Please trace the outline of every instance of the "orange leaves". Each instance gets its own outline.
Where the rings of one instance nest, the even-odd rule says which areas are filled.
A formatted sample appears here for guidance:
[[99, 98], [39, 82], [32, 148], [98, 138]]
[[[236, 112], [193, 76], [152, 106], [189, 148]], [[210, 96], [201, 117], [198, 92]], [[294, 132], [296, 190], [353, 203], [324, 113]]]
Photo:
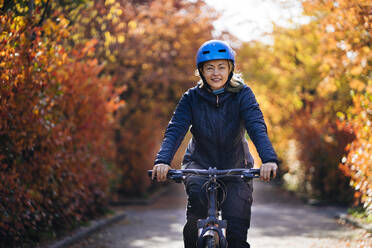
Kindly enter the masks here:
[[[323, 41], [321, 48], [322, 54], [333, 60], [335, 65], [326, 72], [328, 76], [332, 77], [336, 80], [348, 82], [346, 87], [352, 90], [353, 94], [353, 105], [349, 108], [344, 109], [348, 117], [346, 120], [353, 128], [353, 132], [357, 138], [347, 147], [348, 155], [344, 158], [343, 163], [340, 167], [352, 180], [351, 184], [357, 192], [354, 197], [364, 203], [368, 211], [372, 211], [371, 193], [372, 183], [371, 163], [372, 151], [369, 144], [371, 144], [371, 117], [369, 113], [372, 109], [371, 104], [372, 100], [370, 92], [370, 84], [366, 75], [370, 74], [370, 69], [367, 64], [371, 60], [370, 43], [370, 20], [372, 11], [370, 0], [352, 0], [350, 1], [342, 0], [333, 3], [333, 6], [322, 3], [319, 1], [306, 1], [305, 7], [309, 13], [313, 13], [317, 10], [323, 10], [325, 15], [319, 19], [323, 27], [319, 31], [323, 36]], [[326, 26], [332, 26], [336, 30], [337, 34], [330, 32], [323, 32]], [[331, 44], [338, 43], [338, 50], [335, 51]], [[339, 85], [339, 91], [345, 91], [344, 85]]]
[[158, 147], [155, 146], [160, 138], [162, 131], [159, 127], [168, 122], [169, 116], [183, 91], [194, 84], [192, 76], [195, 69], [194, 61], [196, 52], [201, 43], [211, 38], [211, 18], [205, 18], [202, 23], [199, 10], [205, 4], [200, 2], [192, 3], [187, 1], [159, 0], [139, 3], [135, 1], [118, 1], [96, 1], [90, 7], [83, 11], [79, 19], [84, 21], [74, 27], [85, 35], [73, 37], [74, 42], [80, 46], [92, 39], [96, 39], [95, 52], [90, 55], [105, 64], [102, 73], [111, 76], [116, 88], [114, 91], [121, 97], [111, 98], [108, 104], [109, 109], [115, 111], [117, 149], [119, 153], [116, 160], [117, 164], [121, 166], [121, 180], [120, 191], [132, 194], [144, 192], [149, 183], [142, 170], [152, 167], [154, 155]]
[[[338, 76], [344, 74], [346, 70], [351, 70], [353, 76], [361, 75], [362, 71], [358, 66], [360, 66], [360, 62], [367, 58], [365, 53], [362, 51], [364, 46], [368, 46], [368, 33], [370, 32], [369, 21], [371, 15], [370, 0], [368, 5], [364, 0], [353, 0], [351, 1], [329, 1], [325, 3], [320, 1], [305, 1], [304, 6], [309, 15], [319, 13], [316, 11], [321, 11], [322, 15], [319, 19], [322, 28], [317, 31], [322, 37], [321, 50], [329, 56], [334, 58], [337, 64], [332, 71]], [[343, 63], [340, 59], [340, 54], [343, 54], [347, 56], [351, 59], [351, 63], [347, 64]], [[333, 32], [327, 32], [330, 28], [332, 26]], [[334, 44], [337, 44], [338, 49], [336, 51]]]
[[347, 147], [347, 156], [343, 158], [342, 163], [340, 166], [352, 179], [351, 185], [357, 190], [358, 194], [355, 198], [362, 203], [369, 213], [372, 213], [372, 94], [366, 94], [364, 95], [356, 95], [353, 97], [354, 107], [352, 111], [352, 115], [348, 120], [344, 122], [345, 126], [348, 122], [352, 127], [353, 132], [357, 138]]
[[0, 228], [0, 238], [5, 246], [14, 246], [18, 243], [23, 244], [36, 237], [28, 231], [33, 229], [41, 231], [45, 229], [50, 231], [56, 228], [55, 223], [68, 227], [69, 223], [86, 219], [100, 212], [105, 206], [107, 197], [109, 174], [103, 162], [112, 160], [114, 155], [112, 144], [112, 110], [108, 101], [116, 96], [110, 78], [100, 75], [103, 69], [97, 59], [87, 59], [87, 54], [94, 53], [95, 39], [89, 42], [78, 51], [72, 47], [64, 49], [61, 41], [70, 30], [60, 31], [67, 26], [60, 15], [60, 24], [46, 21], [44, 26], [33, 28], [32, 24], [24, 25], [23, 29], [16, 28], [20, 21], [9, 13], [9, 17], [0, 16], [2, 31], [0, 35], [1, 76], [0, 87], [0, 182], [0, 213], [10, 212], [8, 215], [0, 214], [0, 223], [5, 223]]
[[321, 81], [317, 87], [317, 92], [321, 97], [325, 98], [330, 95], [336, 92], [337, 92], [338, 89], [337, 84], [334, 78], [330, 77], [326, 77]]
[[[370, 78], [372, 53], [370, 48], [371, 38], [371, 1], [359, 0], [342, 0], [338, 1], [310, 0], [302, 2], [306, 14], [312, 16], [312, 21], [293, 29], [275, 27], [273, 34], [274, 43], [271, 47], [253, 43], [243, 46], [238, 53], [239, 61], [243, 61], [242, 72], [257, 94], [272, 133], [274, 144], [282, 158], [286, 156], [288, 140], [295, 139], [301, 149], [297, 151], [301, 164], [302, 173], [306, 174], [305, 179], [300, 171], [297, 180], [304, 183], [298, 188], [328, 200], [335, 196], [335, 200], [348, 200], [350, 189], [346, 176], [351, 178], [353, 188], [362, 194], [355, 194], [362, 199], [372, 198], [364, 189], [372, 187], [370, 165], [372, 151], [367, 147], [371, 142], [371, 119], [371, 102], [372, 82]], [[298, 171], [297, 167], [288, 163], [289, 171]], [[344, 164], [338, 165], [343, 156]], [[339, 125], [340, 120], [348, 124]]]
[[[47, 1], [36, 1], [31, 18], [26, 10], [27, 5], [11, 6], [6, 15], [0, 16], [0, 163], [0, 213], [12, 209], [13, 215], [6, 216], [0, 215], [0, 239], [6, 236], [11, 243], [17, 239], [21, 242], [32, 237], [25, 231], [43, 227], [52, 231], [56, 222], [61, 225], [90, 217], [103, 209], [106, 203], [109, 180], [114, 176], [122, 176], [121, 192], [142, 193], [150, 182], [142, 170], [152, 167], [154, 154], [162, 132], [160, 126], [167, 122], [177, 100], [186, 88], [193, 85], [194, 55], [201, 43], [211, 38], [211, 26], [213, 19], [207, 16], [200, 17], [200, 10], [205, 5], [201, 2], [159, 0], [153, 1], [89, 1], [82, 7], [78, 4], [82, 1], [69, 1], [68, 5], [62, 6], [59, 1], [48, 1], [50, 6], [43, 16]], [[113, 165], [114, 156], [123, 175]], [[22, 8], [22, 14], [14, 11]], [[26, 3], [20, 0], [14, 4]], [[117, 136], [113, 140], [114, 130]]]
[[366, 85], [361, 81], [356, 79], [352, 79], [354, 80], [351, 80], [349, 84], [351, 89], [361, 92], [366, 88]]
[[53, 33], [57, 31], [57, 26], [55, 22], [49, 19], [45, 21], [44, 24], [43, 28], [46, 34], [46, 35], [50, 36]]
[[[95, 51], [95, 46], [97, 45], [98, 41], [97, 39], [92, 39], [86, 42], [81, 54], [84, 56], [85, 54], [92, 55]], [[97, 60], [94, 60], [94, 63], [97, 64]]]

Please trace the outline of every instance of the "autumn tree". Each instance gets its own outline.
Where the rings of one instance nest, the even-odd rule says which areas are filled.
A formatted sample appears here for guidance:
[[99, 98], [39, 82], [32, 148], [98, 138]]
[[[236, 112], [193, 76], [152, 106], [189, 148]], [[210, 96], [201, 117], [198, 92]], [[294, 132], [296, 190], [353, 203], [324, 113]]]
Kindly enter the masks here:
[[125, 106], [117, 111], [116, 116], [119, 127], [115, 132], [115, 140], [117, 147], [117, 163], [121, 169], [122, 173], [120, 192], [127, 196], [131, 194], [142, 194], [150, 182], [145, 174], [146, 169], [152, 168], [153, 161], [167, 122], [176, 103], [185, 89], [193, 85], [196, 79], [194, 75], [195, 65], [194, 61], [196, 52], [199, 46], [205, 41], [212, 38], [212, 22], [217, 15], [202, 1], [178, 1], [174, 0], [138, 1], [97, 1], [90, 2], [88, 7], [81, 14], [75, 26], [75, 35], [71, 37], [75, 45], [82, 43], [93, 38], [97, 39], [96, 52], [89, 55], [105, 63], [104, 73], [113, 77], [116, 87], [126, 89], [120, 97], [126, 102]]
[[[242, 68], [243, 74], [258, 94], [270, 124], [274, 142], [281, 157], [288, 163], [281, 167], [288, 171], [284, 177], [285, 180], [294, 179], [297, 188], [318, 198], [346, 202], [350, 201], [349, 175], [351, 179], [351, 184], [357, 191], [355, 197], [365, 202], [365, 206], [370, 206], [371, 168], [368, 158], [370, 154], [370, 119], [371, 83], [369, 77], [370, 71], [371, 51], [370, 46], [371, 42], [370, 31], [371, 1], [310, 1], [303, 1], [305, 14], [311, 17], [309, 23], [292, 28], [284, 28], [276, 27], [273, 33], [274, 45], [252, 44], [245, 44], [241, 50], [243, 64]], [[288, 154], [297, 150], [297, 160], [288, 160]], [[343, 159], [343, 164], [338, 166], [346, 151], [348, 155]]]
[[[349, 128], [356, 139], [346, 147], [347, 155], [340, 166], [345, 175], [350, 176], [352, 180], [351, 185], [356, 190], [355, 198], [363, 204], [370, 214], [372, 213], [372, 165], [370, 157], [372, 156], [370, 144], [372, 133], [371, 123], [372, 119], [371, 108], [372, 95], [371, 64], [372, 53], [371, 46], [372, 42], [371, 38], [372, 22], [372, 1], [368, 0], [358, 0], [318, 1], [314, 0], [304, 2], [305, 13], [316, 17], [320, 21], [316, 31], [322, 36], [322, 41], [319, 47], [320, 51], [319, 55], [323, 58], [320, 70], [324, 76], [323, 88], [327, 90], [326, 94], [330, 96], [337, 92], [348, 92], [348, 98], [353, 100], [344, 110], [337, 113], [337, 118], [343, 122], [343, 128]], [[337, 99], [335, 103], [338, 104], [342, 103], [341, 99]]]
[[[273, 142], [281, 159], [285, 161], [281, 167], [284, 181], [289, 188], [306, 194], [311, 197], [343, 201], [348, 198], [347, 190], [348, 186], [348, 181], [338, 169], [338, 162], [341, 158], [346, 144], [338, 133], [337, 125], [328, 119], [330, 108], [334, 107], [324, 103], [328, 102], [317, 94], [316, 90], [321, 80], [321, 74], [318, 69], [320, 62], [318, 58], [313, 56], [318, 52], [319, 37], [313, 32], [316, 22], [312, 22], [296, 29], [275, 27], [273, 34], [274, 45], [264, 45], [258, 42], [244, 45], [239, 53], [242, 64], [243, 75], [251, 86], [257, 93], [258, 98], [268, 123]], [[324, 187], [326, 181], [331, 182], [329, 187]], [[336, 194], [333, 192], [346, 192]]]
[[110, 175], [108, 167], [113, 158], [112, 139], [113, 122], [112, 113], [115, 108], [112, 81], [108, 76], [100, 77], [103, 67], [94, 59], [86, 59], [87, 54], [94, 52], [94, 40], [85, 43], [80, 50], [66, 48], [62, 42], [70, 36], [69, 21], [64, 14], [67, 2], [33, 1], [0, 1], [0, 8], [0, 181], [0, 232], [1, 246], [8, 247], [20, 245], [25, 246], [30, 243], [39, 241], [44, 232], [54, 233], [61, 228], [67, 229], [104, 211], [107, 201]]

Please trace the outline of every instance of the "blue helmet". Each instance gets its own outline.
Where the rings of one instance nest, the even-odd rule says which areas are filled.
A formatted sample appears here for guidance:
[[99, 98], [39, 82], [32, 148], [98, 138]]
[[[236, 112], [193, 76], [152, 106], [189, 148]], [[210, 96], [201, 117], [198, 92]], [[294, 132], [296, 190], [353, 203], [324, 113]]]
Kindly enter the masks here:
[[218, 40], [212, 40], [205, 42], [199, 49], [197, 53], [196, 64], [198, 69], [200, 67], [202, 63], [208, 61], [213, 60], [224, 59], [231, 60], [233, 64], [234, 67], [235, 63], [235, 53], [233, 50], [226, 42]]

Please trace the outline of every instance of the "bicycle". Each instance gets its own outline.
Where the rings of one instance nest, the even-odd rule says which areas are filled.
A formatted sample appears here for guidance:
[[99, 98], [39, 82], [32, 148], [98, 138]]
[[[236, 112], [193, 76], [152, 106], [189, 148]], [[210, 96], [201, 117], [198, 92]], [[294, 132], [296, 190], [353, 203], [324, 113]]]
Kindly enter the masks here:
[[[187, 177], [192, 175], [197, 176], [207, 177], [208, 179], [206, 183], [208, 202], [208, 214], [206, 219], [199, 219], [197, 223], [198, 234], [197, 247], [200, 248], [227, 248], [228, 244], [226, 238], [226, 233], [227, 221], [222, 219], [220, 211], [218, 209], [218, 201], [217, 197], [218, 189], [221, 188], [223, 195], [222, 199], [224, 199], [227, 193], [224, 190], [221, 184], [217, 179], [236, 177], [248, 181], [260, 177], [260, 169], [237, 169], [219, 170], [210, 167], [208, 170], [198, 169], [168, 170], [167, 178], [179, 183], [183, 182]], [[152, 176], [152, 170], [149, 170], [147, 175]], [[223, 200], [219, 203], [222, 204]]]

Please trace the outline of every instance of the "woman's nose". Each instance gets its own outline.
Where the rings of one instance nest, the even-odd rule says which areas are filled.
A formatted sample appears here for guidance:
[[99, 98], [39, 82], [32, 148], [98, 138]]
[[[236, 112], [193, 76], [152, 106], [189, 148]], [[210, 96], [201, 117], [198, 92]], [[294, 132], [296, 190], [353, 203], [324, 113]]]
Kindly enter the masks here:
[[213, 70], [213, 75], [218, 75], [219, 74], [219, 70], [217, 68]]

